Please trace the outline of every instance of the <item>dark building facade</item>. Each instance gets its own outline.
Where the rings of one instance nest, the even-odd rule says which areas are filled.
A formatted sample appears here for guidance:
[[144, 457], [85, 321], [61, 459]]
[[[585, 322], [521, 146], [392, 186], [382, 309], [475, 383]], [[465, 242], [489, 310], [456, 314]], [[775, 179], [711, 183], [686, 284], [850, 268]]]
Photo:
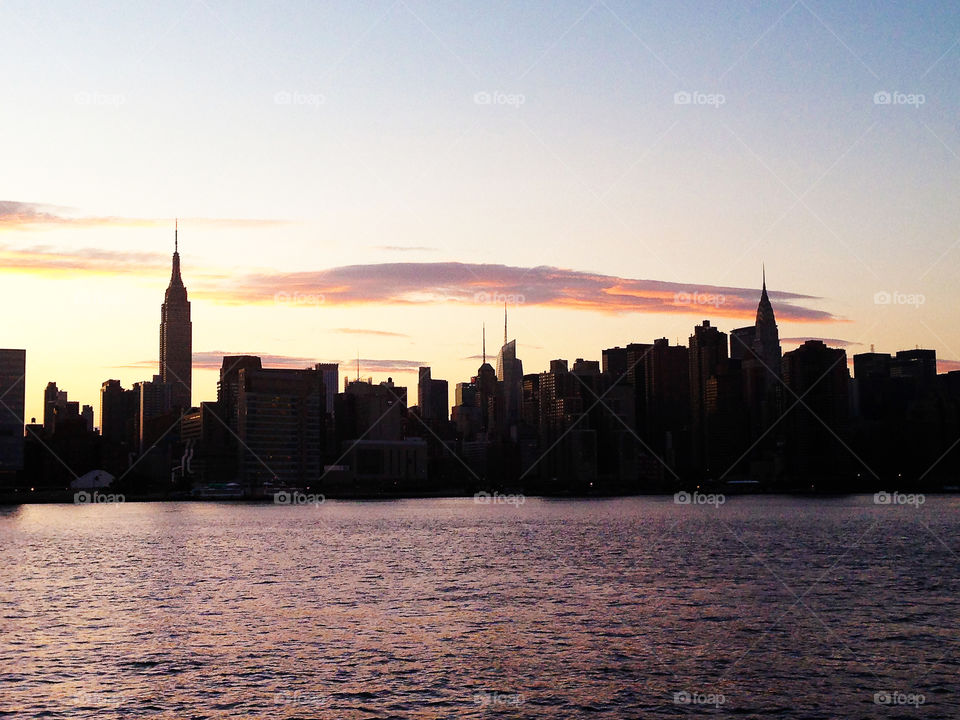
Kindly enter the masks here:
[[191, 407], [192, 393], [192, 327], [190, 303], [181, 276], [177, 234], [175, 228], [175, 250], [173, 255], [171, 277], [161, 309], [159, 374], [161, 381], [171, 385], [172, 406], [182, 412]]

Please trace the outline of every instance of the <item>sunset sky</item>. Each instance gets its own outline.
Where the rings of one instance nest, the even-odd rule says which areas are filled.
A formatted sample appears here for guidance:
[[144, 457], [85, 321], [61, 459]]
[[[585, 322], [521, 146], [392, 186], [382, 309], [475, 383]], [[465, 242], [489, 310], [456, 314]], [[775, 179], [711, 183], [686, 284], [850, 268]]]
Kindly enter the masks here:
[[127, 386], [156, 372], [160, 306], [169, 277], [174, 217], [179, 217], [182, 266], [193, 313], [194, 403], [215, 399], [220, 354], [259, 353], [269, 365], [341, 361], [352, 376], [359, 353], [362, 377], [393, 378], [415, 392], [417, 365], [426, 364], [453, 386], [476, 372], [484, 321], [492, 356], [502, 340], [504, 298], [526, 373], [544, 370], [552, 357], [600, 359], [601, 348], [664, 337], [686, 343], [694, 325], [708, 317], [724, 331], [753, 322], [763, 262], [785, 350], [812, 336], [856, 352], [932, 346], [944, 370], [960, 368], [957, 281], [960, 259], [960, 16], [955, 3], [681, 2], [243, 2], [176, 0], [163, 3], [6, 1], [0, 8], [0, 288], [0, 347], [27, 348], [27, 417], [42, 417], [42, 389], [50, 379], [99, 414], [99, 386], [110, 377]]

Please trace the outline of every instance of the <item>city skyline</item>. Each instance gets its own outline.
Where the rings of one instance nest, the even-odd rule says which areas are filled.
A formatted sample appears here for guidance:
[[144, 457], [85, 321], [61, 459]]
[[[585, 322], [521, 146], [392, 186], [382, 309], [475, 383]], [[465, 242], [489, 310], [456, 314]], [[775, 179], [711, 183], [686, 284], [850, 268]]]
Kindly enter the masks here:
[[[263, 358], [270, 366], [295, 369], [313, 366], [318, 363], [342, 365], [345, 378], [353, 377], [381, 381], [391, 376], [416, 378], [422, 366], [468, 368], [485, 354], [485, 323], [481, 322], [481, 354], [460, 357], [455, 363], [433, 363], [429, 360], [395, 360], [372, 357], [334, 360], [329, 358], [275, 354], [266, 348], [262, 351], [188, 351], [193, 345], [190, 306], [182, 278], [179, 248], [179, 220], [175, 219], [172, 269], [161, 312], [160, 353], [156, 361], [145, 360], [128, 366], [106, 366], [107, 370], [123, 369], [127, 372], [104, 376], [89, 400], [85, 388], [69, 388], [72, 397], [82, 405], [92, 405], [95, 409], [98, 427], [100, 414], [99, 397], [100, 386], [109, 379], [132, 385], [150, 378], [142, 371], [152, 365], [157, 366], [161, 380], [176, 388], [175, 395], [183, 396], [175, 404], [190, 406], [189, 390], [195, 371], [208, 376], [202, 388], [208, 393], [197, 399], [193, 405], [216, 396], [217, 373], [225, 356], [253, 355]], [[647, 314], [691, 316], [714, 322], [718, 317], [729, 322], [731, 332], [739, 322], [753, 318], [758, 313], [748, 293], [757, 292], [762, 307], [772, 315], [766, 280], [766, 266], [761, 264], [761, 286], [756, 289], [719, 287], [714, 285], [692, 286], [679, 283], [656, 283], [660, 287], [644, 300], [652, 302], [653, 312]], [[831, 324], [842, 320], [808, 305], [819, 299], [773, 289], [769, 294], [784, 299], [788, 325], [801, 328], [814, 324], [825, 317]], [[795, 349], [810, 340], [819, 340], [848, 351], [847, 364], [852, 373], [856, 352], [893, 352], [912, 349], [907, 347], [883, 348], [833, 337], [804, 335], [778, 338], [787, 349]], [[504, 348], [507, 344], [506, 312], [511, 306], [516, 310], [526, 307], [525, 296], [515, 291], [525, 286], [517, 284], [488, 291], [477, 291], [473, 305], [491, 305], [504, 311]], [[165, 321], [172, 290], [174, 303], [186, 303], [178, 318], [188, 326], [176, 334], [179, 344], [174, 362], [166, 364], [163, 357]], [[273, 304], [323, 309], [325, 297], [296, 290], [289, 292], [278, 290]], [[31, 379], [28, 352], [27, 375], [26, 421], [44, 416], [44, 399], [31, 399], [30, 390], [32, 384], [45, 386], [54, 382], [68, 389], [67, 383], [59, 379]], [[397, 327], [390, 331], [338, 328], [334, 333], [406, 338], [416, 345], [416, 336]], [[561, 355], [551, 353], [549, 347], [531, 345], [532, 356], [547, 358], [539, 368], [545, 368]], [[606, 315], [641, 312], [638, 308], [629, 308], [630, 296], [624, 305], [592, 310]], [[603, 348], [586, 349], [578, 347], [575, 352], [566, 354], [566, 358], [596, 359]], [[937, 367], [940, 373], [960, 369], [960, 361], [940, 357], [938, 352]], [[642, 338], [615, 338], [605, 347], [612, 347], [621, 342], [643, 342], [660, 337], [670, 340], [670, 335], [655, 335]], [[516, 354], [516, 347], [525, 345], [518, 337], [510, 341]], [[672, 338], [676, 345], [685, 345], [684, 334]], [[469, 377], [474, 371], [469, 369], [462, 374], [447, 379]], [[475, 275], [468, 267], [462, 273]], [[31, 408], [38, 408], [37, 414], [31, 414]], [[532, 305], [529, 309], [536, 311], [539, 305]], [[192, 359], [188, 365], [185, 353]], [[552, 274], [557, 268], [547, 268]], [[59, 376], [69, 377], [68, 371]], [[69, 363], [61, 367], [67, 371]]]
[[[105, 4], [6, 5], [0, 9], [0, 47], [12, 66], [0, 119], [8, 130], [0, 195], [0, 302], [23, 309], [5, 321], [2, 346], [28, 348], [28, 416], [38, 416], [44, 383], [54, 379], [84, 404], [94, 404], [102, 380], [140, 381], [156, 363], [156, 337], [142, 325], [164, 287], [173, 217], [181, 217], [183, 265], [190, 274], [197, 357], [194, 397], [211, 397], [217, 377], [209, 353], [255, 353], [311, 361], [373, 360], [363, 374], [412, 381], [422, 363], [448, 379], [472, 372], [479, 326], [497, 323], [501, 295], [524, 297], [512, 315], [521, 352], [531, 368], [579, 354], [566, 329], [580, 327], [580, 347], [604, 348], [625, 338], [684, 337], [701, 318], [748, 317], [761, 263], [766, 263], [771, 282], [778, 303], [784, 338], [828, 338], [853, 350], [936, 347], [944, 371], [960, 362], [960, 331], [954, 322], [958, 210], [951, 191], [960, 179], [957, 60], [960, 21], [947, 3], [877, 8], [867, 3], [770, 3], [761, 7], [567, 2], [546, 10], [404, 2], [277, 11], [267, 6], [182, 2], [165, 9]], [[682, 314], [659, 301], [681, 292], [706, 294], [707, 301]], [[710, 305], [711, 285], [727, 289], [724, 305]]]

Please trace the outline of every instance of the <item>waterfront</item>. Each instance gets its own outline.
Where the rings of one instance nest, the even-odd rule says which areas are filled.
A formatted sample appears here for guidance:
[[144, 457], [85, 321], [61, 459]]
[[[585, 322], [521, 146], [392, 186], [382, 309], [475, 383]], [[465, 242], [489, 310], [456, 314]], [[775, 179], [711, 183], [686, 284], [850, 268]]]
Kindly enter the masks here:
[[956, 717], [959, 713], [957, 644], [960, 603], [960, 498], [928, 495], [923, 504], [877, 505], [871, 495], [840, 498], [738, 497], [719, 505], [677, 505], [668, 497], [573, 501], [522, 498], [522, 502], [476, 504], [471, 498], [362, 502], [333, 501], [297, 506], [196, 503], [137, 503], [25, 506], [0, 509], [0, 542], [4, 552], [0, 583], [2, 714], [16, 718], [155, 717], [410, 717], [682, 717], [703, 712], [774, 717]]

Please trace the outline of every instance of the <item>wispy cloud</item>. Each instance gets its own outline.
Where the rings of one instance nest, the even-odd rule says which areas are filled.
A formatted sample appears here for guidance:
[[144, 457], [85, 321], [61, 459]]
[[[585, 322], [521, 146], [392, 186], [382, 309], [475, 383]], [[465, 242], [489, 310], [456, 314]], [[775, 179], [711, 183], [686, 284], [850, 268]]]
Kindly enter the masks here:
[[[18, 230], [47, 229], [62, 226], [68, 226], [80, 228], [101, 227], [170, 227], [174, 218], [144, 218], [117, 216], [95, 216], [85, 215], [73, 208], [39, 203], [14, 201], [0, 201], [0, 230]], [[246, 218], [214, 218], [195, 217], [180, 219], [185, 225], [224, 228], [271, 226], [287, 224], [286, 220]]]
[[[410, 263], [376, 263], [297, 272], [269, 271], [225, 274], [221, 268], [191, 269], [186, 278], [192, 297], [228, 304], [276, 304], [282, 295], [288, 307], [363, 305], [419, 305], [436, 304], [471, 305], [517, 305], [610, 313], [640, 312], [749, 319], [755, 315], [760, 289], [621, 277], [548, 266], [531, 267], [450, 262]], [[0, 244], [0, 270], [10, 272], [82, 271], [100, 274], [154, 274], [168, 271], [169, 255], [162, 253], [118, 251], [87, 248], [76, 249], [39, 245], [20, 247]], [[797, 322], [838, 322], [844, 319], [812, 306], [820, 297], [775, 290], [770, 293], [779, 319]], [[300, 296], [310, 302], [290, 302]]]
[[395, 332], [369, 329], [341, 328], [336, 328], [335, 332], [346, 334], [362, 335], [366, 335], [384, 337], [389, 337], [406, 338], [410, 337], [408, 334]]
[[434, 252], [438, 251], [438, 248], [426, 246], [411, 246], [389, 245], [383, 245], [374, 247], [373, 249], [394, 252]]
[[[755, 315], [760, 289], [702, 285], [620, 277], [545, 266], [528, 268], [495, 264], [439, 263], [390, 263], [346, 266], [311, 272], [249, 274], [231, 279], [228, 286], [203, 291], [212, 299], [236, 303], [269, 303], [280, 293], [323, 298], [327, 305], [382, 304], [512, 304], [617, 313], [632, 312], [677, 313], [749, 319]], [[819, 298], [801, 294], [775, 291], [770, 293], [779, 318], [799, 322], [828, 322], [842, 320], [829, 312], [808, 306]]]

